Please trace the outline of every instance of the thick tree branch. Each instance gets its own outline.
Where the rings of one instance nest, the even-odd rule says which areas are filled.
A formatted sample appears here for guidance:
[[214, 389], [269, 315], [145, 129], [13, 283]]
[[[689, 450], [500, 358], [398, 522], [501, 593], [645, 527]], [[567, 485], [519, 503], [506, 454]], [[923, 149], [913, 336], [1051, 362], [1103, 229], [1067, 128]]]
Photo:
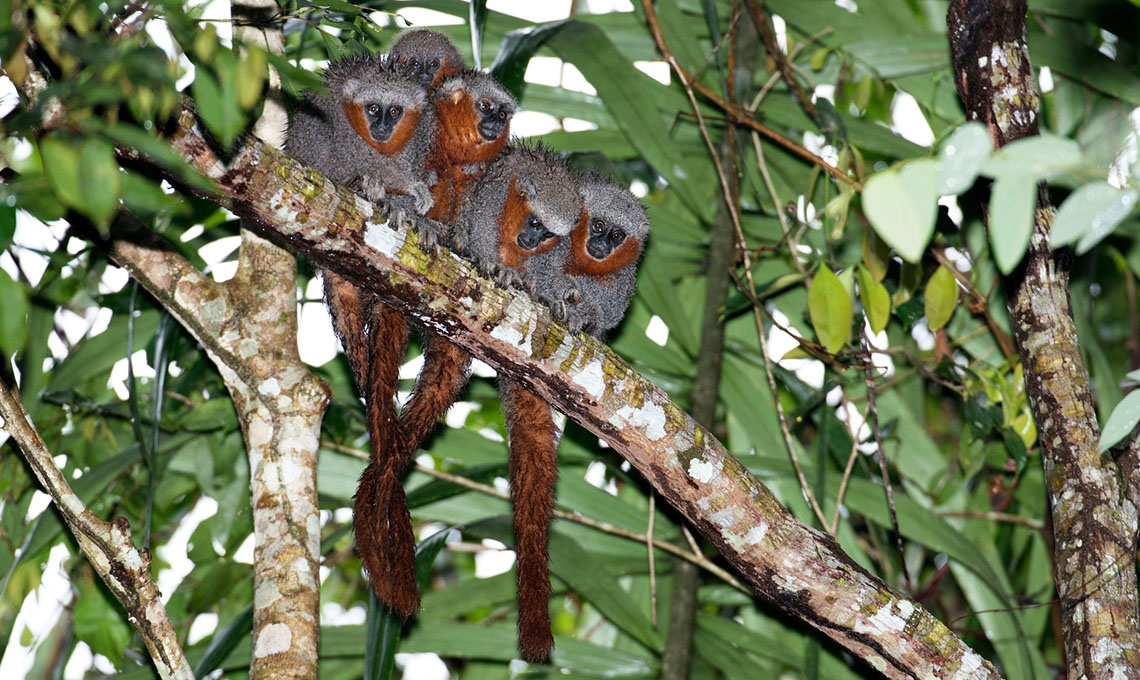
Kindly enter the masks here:
[[219, 186], [220, 204], [305, 253], [320, 266], [333, 269], [435, 332], [446, 334], [452, 341], [526, 385], [604, 439], [636, 467], [651, 484], [696, 526], [764, 597], [816, 627], [892, 678], [999, 678], [992, 667], [917, 603], [900, 597], [849, 558], [831, 538], [798, 522], [748, 470], [656, 387], [605, 346], [583, 335], [572, 336], [542, 307], [518, 291], [500, 289], [478, 276], [473, 266], [450, 253], [425, 254], [409, 226], [413, 219], [397, 211], [387, 220], [376, 207], [288, 157], [251, 140], [227, 163], [222, 163], [197, 131], [191, 114], [185, 112], [169, 138], [176, 151]]
[[40, 484], [49, 495], [89, 562], [126, 611], [145, 644], [161, 679], [193, 680], [193, 674], [179, 643], [177, 634], [162, 604], [161, 596], [150, 574], [151, 557], [148, 550], [138, 550], [131, 540], [129, 523], [121, 517], [109, 522], [103, 520], [90, 511], [74, 492], [56, 465], [42, 438], [32, 424], [15, 388], [0, 382], [0, 414], [3, 418], [3, 429], [10, 433], [18, 444]]
[[[1030, 247], [1020, 267], [1006, 279], [1008, 309], [1019, 354], [1024, 362], [1026, 385], [1042, 451], [1055, 536], [1054, 559], [1070, 678], [1140, 679], [1140, 628], [1137, 618], [1137, 587], [1135, 563], [1137, 512], [1115, 460], [1098, 452], [1099, 431], [1093, 406], [1089, 375], [1082, 359], [1069, 296], [1069, 253], [1052, 253], [1047, 240], [1055, 212], [1043, 187], [1039, 195]], [[986, 123], [995, 147], [1038, 133], [1037, 118], [1039, 95], [1033, 79], [1026, 42], [1026, 0], [951, 0], [947, 22], [958, 90], [969, 119]], [[990, 230], [1008, 227], [990, 223]]]
[[[245, 345], [257, 344], [257, 358], [271, 364], [270, 373], [296, 376], [300, 391], [289, 396], [273, 394], [273, 385], [225, 379], [234, 400], [249, 452], [254, 529], [254, 590], [260, 597], [254, 599], [254, 645], [250, 668], [251, 678], [313, 678], [318, 673], [319, 611], [319, 525], [316, 474], [321, 422], [329, 401], [299, 357], [297, 337], [297, 268], [295, 255], [260, 236], [243, 224], [237, 273], [225, 288], [236, 306], [244, 310], [240, 334]], [[236, 36], [246, 50], [253, 46], [281, 55], [284, 42], [279, 8], [276, 0], [234, 0], [231, 4]], [[267, 95], [252, 133], [267, 145], [282, 147], [287, 121], [279, 74], [270, 66]], [[276, 402], [275, 408], [267, 408], [266, 395]]]

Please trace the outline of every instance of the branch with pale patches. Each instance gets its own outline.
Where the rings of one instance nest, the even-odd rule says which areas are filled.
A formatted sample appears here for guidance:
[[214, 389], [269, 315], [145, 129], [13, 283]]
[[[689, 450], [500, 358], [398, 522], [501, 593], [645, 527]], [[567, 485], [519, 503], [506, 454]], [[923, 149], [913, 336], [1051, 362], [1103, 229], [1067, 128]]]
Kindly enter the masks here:
[[90, 511], [74, 492], [53, 460], [53, 456], [32, 424], [14, 388], [0, 382], [0, 415], [3, 419], [3, 428], [15, 439], [43, 489], [49, 494], [85, 556], [125, 610], [144, 642], [161, 678], [193, 680], [193, 674], [178, 641], [177, 634], [162, 604], [161, 595], [150, 575], [150, 555], [148, 550], [138, 550], [131, 540], [129, 523], [121, 517], [109, 522], [103, 520]]
[[191, 114], [185, 111], [170, 139], [175, 150], [218, 185], [219, 196], [213, 199], [280, 240], [290, 243], [321, 267], [331, 268], [427, 327], [523, 383], [612, 445], [733, 564], [759, 594], [816, 627], [892, 678], [997, 678], [996, 670], [918, 604], [900, 597], [849, 558], [831, 538], [798, 522], [750, 472], [668, 397], [603, 344], [554, 323], [548, 311], [520, 291], [502, 289], [479, 277], [472, 264], [447, 251], [424, 253], [411, 226], [418, 219], [395, 210], [387, 217], [374, 205], [279, 152], [251, 140], [224, 164], [199, 134]]

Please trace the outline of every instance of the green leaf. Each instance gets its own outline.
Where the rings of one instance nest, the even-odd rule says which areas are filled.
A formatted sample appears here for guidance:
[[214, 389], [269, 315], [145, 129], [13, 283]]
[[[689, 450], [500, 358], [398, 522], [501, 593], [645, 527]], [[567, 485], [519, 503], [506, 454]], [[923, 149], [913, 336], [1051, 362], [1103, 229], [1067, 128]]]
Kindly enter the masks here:
[[14, 236], [16, 224], [16, 208], [10, 205], [0, 204], [0, 251], [5, 250], [11, 243]]
[[933, 234], [937, 212], [939, 163], [928, 158], [908, 163], [897, 169], [891, 169], [872, 176], [866, 183], [863, 198], [864, 211], [878, 235], [906, 261], [916, 263], [920, 261], [923, 253]]
[[[233, 72], [221, 74], [222, 81], [205, 68], [198, 68], [191, 88], [199, 115], [211, 133], [217, 136], [227, 148], [231, 146], [237, 135], [244, 128], [244, 118], [238, 105], [234, 90], [236, 86], [232, 82], [235, 76]], [[219, 58], [217, 66], [222, 67], [224, 62]]]
[[1000, 175], [996, 180], [991, 193], [989, 233], [996, 263], [1000, 271], [1007, 275], [1019, 264], [1029, 245], [1034, 223], [1034, 212], [1037, 195], [1037, 177], [1024, 173]]
[[1140, 420], [1140, 390], [1134, 390], [1124, 397], [1112, 412], [1102, 429], [1099, 445], [1099, 451], [1103, 453], [1118, 443], [1131, 433]]
[[847, 290], [837, 276], [825, 265], [821, 265], [809, 287], [808, 296], [809, 311], [813, 327], [819, 340], [829, 353], [835, 354], [847, 343], [850, 333], [852, 314], [852, 306]]
[[1045, 134], [1020, 139], [993, 152], [983, 165], [982, 172], [996, 180], [1008, 175], [1023, 175], [1028, 174], [1035, 180], [1047, 180], [1062, 173], [1078, 169], [1085, 163], [1078, 142], [1071, 139]]
[[958, 287], [957, 282], [952, 272], [944, 266], [939, 266], [928, 281], [925, 292], [925, 312], [930, 330], [937, 330], [945, 326], [952, 316], [958, 302]]
[[1050, 244], [1054, 249], [1078, 241], [1077, 252], [1082, 254], [1109, 234], [1133, 211], [1137, 201], [1137, 191], [1133, 189], [1119, 189], [1101, 181], [1081, 186], [1069, 195], [1056, 213], [1050, 235]]
[[4, 300], [0, 305], [0, 350], [4, 357], [10, 358], [23, 349], [28, 337], [28, 315], [30, 310], [26, 292], [22, 284], [12, 279], [4, 270], [0, 268], [0, 300]]
[[492, 75], [509, 91], [521, 100], [527, 85], [524, 79], [524, 75], [531, 58], [540, 47], [552, 36], [564, 28], [566, 21], [560, 21], [538, 26], [530, 27], [509, 32], [501, 42], [497, 55], [489, 70]]
[[84, 200], [80, 173], [79, 152], [71, 141], [58, 135], [52, 135], [41, 140], [39, 145], [44, 171], [57, 197], [67, 206], [81, 211]]
[[972, 186], [982, 166], [991, 153], [992, 143], [989, 135], [984, 125], [977, 122], [969, 122], [958, 128], [946, 141], [942, 146], [940, 152], [941, 169], [938, 182], [938, 194], [959, 194]]
[[264, 49], [255, 45], [247, 45], [244, 49], [243, 53], [236, 66], [236, 87], [239, 106], [245, 111], [251, 111], [260, 100], [267, 73], [267, 55]]
[[198, 405], [181, 420], [180, 427], [187, 430], [202, 432], [233, 428], [238, 425], [237, 415], [232, 400], [228, 396], [212, 399]]
[[117, 666], [122, 664], [124, 652], [131, 634], [131, 629], [120, 612], [118, 603], [109, 597], [107, 591], [99, 585], [90, 582], [82, 591], [74, 606], [73, 618], [76, 637], [89, 645], [93, 653], [105, 655]]
[[470, 4], [468, 21], [471, 33], [471, 41], [475, 69], [482, 69], [482, 53], [483, 37], [487, 16], [486, 0], [473, 0]]
[[890, 249], [881, 239], [877, 237], [873, 230], [864, 230], [863, 247], [863, 262], [875, 282], [882, 282], [887, 274], [890, 263]]
[[875, 280], [869, 270], [860, 264], [857, 269], [860, 296], [864, 310], [873, 333], [877, 334], [883, 330], [889, 321], [891, 308], [890, 295], [883, 284]]
[[96, 223], [102, 232], [118, 209], [121, 186], [121, 176], [112, 145], [101, 139], [91, 138], [85, 141], [80, 150], [79, 158], [83, 199], [83, 206], [79, 208]]

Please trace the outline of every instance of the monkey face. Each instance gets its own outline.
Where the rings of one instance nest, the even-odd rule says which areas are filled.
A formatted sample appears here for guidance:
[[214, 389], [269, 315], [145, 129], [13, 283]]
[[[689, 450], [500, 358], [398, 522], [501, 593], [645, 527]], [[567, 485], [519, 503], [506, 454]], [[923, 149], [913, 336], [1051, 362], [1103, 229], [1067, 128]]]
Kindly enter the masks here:
[[581, 222], [571, 234], [571, 255], [566, 267], [566, 274], [593, 276], [607, 276], [636, 263], [640, 256], [650, 227], [644, 208], [639, 200], [622, 187], [598, 175], [587, 175], [579, 179], [588, 217]]
[[602, 217], [594, 217], [589, 220], [588, 233], [585, 245], [586, 252], [595, 259], [603, 260], [611, 254], [626, 238], [626, 232], [618, 226], [609, 223]]
[[363, 111], [367, 126], [373, 139], [378, 142], [388, 142], [404, 115], [404, 107], [394, 103], [387, 104], [379, 102], [374, 102], [363, 105]]
[[412, 78], [426, 88], [436, 88], [444, 79], [457, 73], [464, 68], [464, 63], [453, 43], [444, 34], [434, 31], [417, 29], [403, 32], [390, 48], [389, 57], [397, 62], [407, 76]]
[[497, 102], [489, 98], [481, 98], [474, 103], [479, 119], [476, 127], [481, 137], [488, 142], [497, 140], [503, 133], [509, 122], [510, 117], [513, 113], [513, 109], [508, 102]]
[[534, 250], [548, 240], [558, 238], [558, 235], [548, 230], [539, 217], [532, 212], [526, 216], [524, 226], [519, 230], [515, 240], [519, 248], [528, 251]]

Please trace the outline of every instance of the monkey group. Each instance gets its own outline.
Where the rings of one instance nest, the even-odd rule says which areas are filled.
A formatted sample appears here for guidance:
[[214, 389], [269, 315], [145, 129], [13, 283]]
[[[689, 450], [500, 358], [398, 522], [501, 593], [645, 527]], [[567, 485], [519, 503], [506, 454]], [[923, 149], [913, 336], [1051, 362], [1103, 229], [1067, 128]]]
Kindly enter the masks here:
[[[308, 93], [290, 116], [286, 151], [372, 201], [404, 195], [417, 213], [436, 221], [417, 223], [416, 232], [425, 247], [445, 245], [473, 260], [481, 272], [500, 283], [525, 289], [575, 332], [582, 331], [600, 338], [621, 322], [632, 298], [637, 267], [650, 227], [643, 204], [623, 187], [598, 174], [575, 174], [559, 156], [537, 144], [510, 139], [510, 124], [518, 103], [491, 75], [468, 67], [446, 35], [430, 30], [403, 31], [385, 56], [347, 56], [329, 63], [324, 75], [325, 94]], [[406, 405], [396, 407], [398, 375], [409, 333], [408, 319], [336, 273], [323, 270], [327, 305], [359, 392], [364, 398], [371, 453], [354, 500], [354, 530], [363, 566], [377, 598], [406, 619], [420, 606], [414, 563], [415, 539], [401, 479], [415, 452], [468, 383], [472, 357], [444, 337], [422, 328], [424, 365]], [[508, 433], [510, 483], [515, 535], [519, 649], [524, 660], [544, 662], [553, 646], [548, 608], [550, 593], [547, 546], [557, 472], [556, 451], [561, 436], [549, 404], [524, 386], [501, 374], [500, 389]]]

